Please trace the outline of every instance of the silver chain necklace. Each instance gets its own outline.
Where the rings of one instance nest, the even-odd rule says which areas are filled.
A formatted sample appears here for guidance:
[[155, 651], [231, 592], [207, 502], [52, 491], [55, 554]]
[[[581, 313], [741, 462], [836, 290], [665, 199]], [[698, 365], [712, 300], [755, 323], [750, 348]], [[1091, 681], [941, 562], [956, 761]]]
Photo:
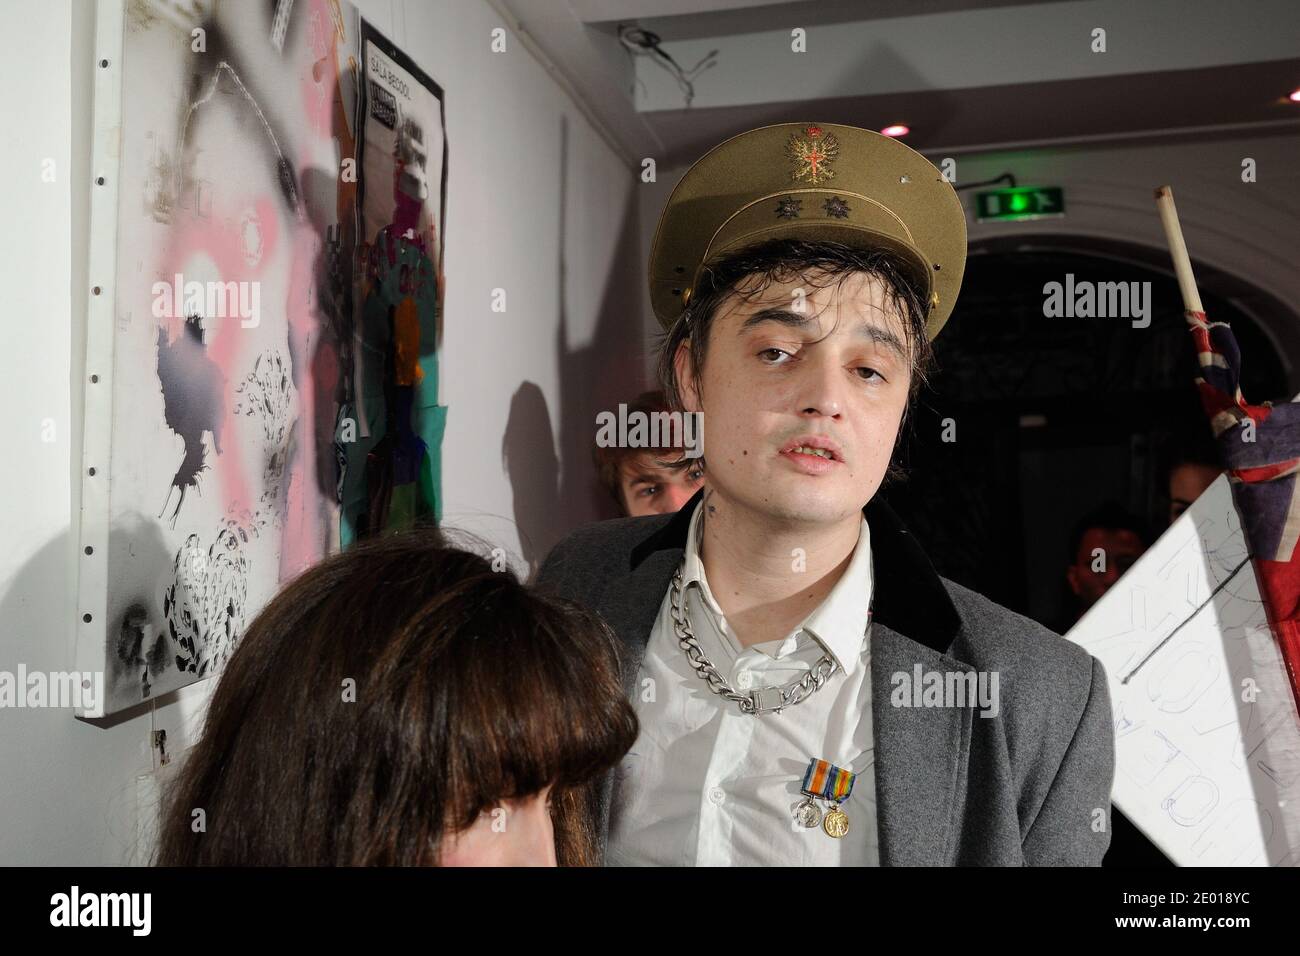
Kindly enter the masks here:
[[692, 632], [685, 613], [682, 592], [682, 573], [683, 561], [673, 574], [671, 615], [680, 646], [699, 676], [715, 694], [737, 703], [743, 714], [780, 713], [784, 707], [795, 705], [821, 688], [837, 670], [838, 664], [828, 654], [824, 654], [813, 668], [801, 678], [779, 686], [769, 686], [742, 693], [733, 688], [704, 653]]

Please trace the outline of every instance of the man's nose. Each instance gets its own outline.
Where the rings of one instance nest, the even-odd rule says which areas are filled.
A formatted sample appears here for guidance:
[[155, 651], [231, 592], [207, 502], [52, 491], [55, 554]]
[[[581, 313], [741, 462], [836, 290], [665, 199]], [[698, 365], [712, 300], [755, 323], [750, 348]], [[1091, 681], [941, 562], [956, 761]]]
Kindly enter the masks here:
[[693, 496], [695, 490], [679, 484], [673, 484], [667, 489], [662, 501], [662, 510], [658, 513], [676, 513]]
[[800, 372], [801, 378], [797, 399], [800, 413], [810, 416], [838, 417], [843, 411], [845, 397], [844, 390], [847, 384], [844, 371], [837, 359], [832, 356], [814, 354], [805, 360]]

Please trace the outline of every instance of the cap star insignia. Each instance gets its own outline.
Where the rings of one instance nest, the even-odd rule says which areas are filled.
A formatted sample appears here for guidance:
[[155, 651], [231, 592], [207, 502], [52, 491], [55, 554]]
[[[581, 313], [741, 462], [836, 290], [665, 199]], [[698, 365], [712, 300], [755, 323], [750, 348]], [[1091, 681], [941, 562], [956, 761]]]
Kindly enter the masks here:
[[835, 135], [823, 131], [819, 126], [810, 126], [804, 129], [804, 138], [793, 133], [788, 145], [788, 153], [794, 164], [792, 179], [797, 182], [806, 181], [814, 185], [834, 177], [834, 171], [829, 167], [838, 155], [839, 145]]
[[791, 219], [798, 218], [801, 210], [802, 200], [794, 197], [787, 197], [779, 200], [775, 211], [778, 218], [787, 219]]
[[830, 197], [822, 204], [827, 217], [843, 219], [848, 217], [850, 209], [847, 202], [843, 199], [839, 197]]

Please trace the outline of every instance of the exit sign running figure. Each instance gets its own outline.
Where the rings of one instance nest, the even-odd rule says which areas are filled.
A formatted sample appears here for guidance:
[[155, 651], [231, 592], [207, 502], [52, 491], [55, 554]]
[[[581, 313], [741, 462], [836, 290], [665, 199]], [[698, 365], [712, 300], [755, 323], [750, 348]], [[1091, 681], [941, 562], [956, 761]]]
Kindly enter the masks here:
[[1062, 187], [1018, 187], [981, 192], [975, 194], [977, 217], [978, 221], [1015, 221], [1064, 216], [1065, 210]]

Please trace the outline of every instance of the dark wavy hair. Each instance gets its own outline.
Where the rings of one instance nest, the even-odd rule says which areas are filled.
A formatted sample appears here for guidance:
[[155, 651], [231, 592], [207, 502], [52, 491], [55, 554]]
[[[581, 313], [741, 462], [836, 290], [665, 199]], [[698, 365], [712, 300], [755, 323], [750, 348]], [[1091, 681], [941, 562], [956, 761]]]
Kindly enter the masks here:
[[[711, 326], [720, 306], [733, 296], [747, 302], [762, 294], [771, 284], [804, 277], [811, 286], [821, 288], [842, 284], [851, 275], [863, 273], [877, 277], [885, 285], [886, 301], [901, 315], [910, 367], [909, 407], [926, 381], [935, 361], [926, 329], [927, 309], [904, 261], [894, 252], [881, 248], [864, 250], [833, 241], [784, 238], [760, 242], [727, 254], [704, 268], [687, 307], [659, 341], [658, 378], [672, 408], [685, 411], [674, 360], [682, 342], [688, 342], [690, 363], [698, 383], [706, 361]], [[905, 474], [896, 459], [891, 464], [886, 480], [901, 479]], [[693, 461], [705, 467], [703, 457], [691, 460], [683, 459], [674, 466], [680, 468]], [[905, 429], [900, 427], [896, 450]]]
[[[470, 826], [480, 814], [508, 799], [530, 798], [551, 785], [557, 861], [562, 865], [598, 864], [592, 821], [599, 778], [629, 750], [638, 732], [635, 715], [621, 688], [616, 640], [602, 620], [576, 605], [525, 588], [508, 568], [499, 572], [480, 555], [451, 546], [436, 529], [370, 539], [316, 565], [292, 581], [257, 615], [228, 663], [210, 701], [202, 735], [166, 792], [155, 862], [160, 865], [433, 865], [447, 835]], [[192, 828], [197, 808], [204, 810], [205, 833]]]

